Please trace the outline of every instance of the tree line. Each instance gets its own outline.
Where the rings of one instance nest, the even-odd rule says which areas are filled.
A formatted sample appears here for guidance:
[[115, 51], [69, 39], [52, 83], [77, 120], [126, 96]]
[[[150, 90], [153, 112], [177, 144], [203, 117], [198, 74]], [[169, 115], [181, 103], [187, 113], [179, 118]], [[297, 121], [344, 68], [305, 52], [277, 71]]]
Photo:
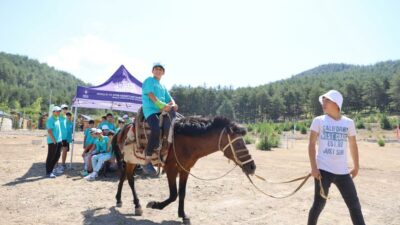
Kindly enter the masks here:
[[287, 79], [255, 87], [246, 87], [234, 89], [230, 87], [207, 87], [173, 86], [171, 94], [180, 106], [181, 113], [188, 115], [203, 115], [208, 116], [223, 115], [243, 123], [251, 123], [267, 121], [309, 119], [316, 115], [322, 114], [322, 109], [318, 100], [318, 96], [331, 89], [336, 89], [344, 95], [343, 111], [347, 114], [362, 114], [379, 113], [400, 114], [400, 60], [396, 61], [388, 61], [366, 66], [359, 66], [343, 64], [329, 64], [320, 66]]
[[[257, 122], [308, 119], [323, 112], [317, 98], [329, 89], [336, 89], [344, 95], [343, 112], [349, 114], [364, 114], [377, 113], [400, 114], [400, 60], [396, 61], [387, 61], [365, 66], [342, 64], [328, 64], [319, 66], [286, 79], [254, 87], [246, 87], [236, 88], [220, 86], [210, 87], [174, 86], [170, 91], [180, 107], [180, 112], [185, 115], [194, 115], [211, 116], [222, 115], [243, 123], [253, 123]], [[75, 93], [77, 85], [89, 85], [66, 72], [60, 71], [43, 63], [30, 59], [25, 56], [14, 55], [0, 52], [0, 110], [7, 111], [14, 110], [18, 112], [23, 111], [33, 113], [41, 111], [46, 113], [51, 89], [52, 91], [52, 101], [57, 104], [70, 103]], [[99, 111], [87, 110], [82, 110], [86, 113], [94, 112], [98, 115]]]

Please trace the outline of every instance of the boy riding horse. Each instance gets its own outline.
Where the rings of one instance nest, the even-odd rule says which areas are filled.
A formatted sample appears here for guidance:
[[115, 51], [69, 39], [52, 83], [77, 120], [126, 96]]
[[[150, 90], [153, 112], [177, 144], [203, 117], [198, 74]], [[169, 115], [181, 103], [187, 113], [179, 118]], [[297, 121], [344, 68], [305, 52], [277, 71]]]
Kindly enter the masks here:
[[151, 131], [147, 146], [145, 150], [146, 159], [145, 164], [143, 167], [143, 172], [148, 175], [155, 176], [157, 173], [151, 162], [151, 157], [155, 149], [159, 148], [160, 143], [160, 130], [159, 123], [160, 121], [159, 116], [162, 111], [166, 111], [168, 112], [172, 109], [176, 111], [178, 108], [174, 100], [170, 95], [168, 91], [165, 86], [160, 83], [160, 81], [165, 72], [164, 66], [158, 63], [155, 63], [152, 69], [153, 76], [146, 79], [143, 84], [142, 88], [142, 92], [143, 112], [147, 123], [149, 124]]

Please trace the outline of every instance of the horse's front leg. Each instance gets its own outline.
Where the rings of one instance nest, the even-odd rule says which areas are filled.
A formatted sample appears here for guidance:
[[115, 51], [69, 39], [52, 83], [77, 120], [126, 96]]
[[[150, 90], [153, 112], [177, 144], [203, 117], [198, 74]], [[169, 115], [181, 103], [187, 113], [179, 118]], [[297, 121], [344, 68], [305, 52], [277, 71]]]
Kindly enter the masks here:
[[175, 201], [177, 197], [177, 192], [176, 179], [178, 171], [177, 170], [176, 166], [172, 166], [174, 167], [166, 167], [165, 170], [167, 174], [168, 181], [170, 194], [169, 198], [162, 202], [158, 202], [152, 201], [147, 204], [147, 208], [159, 209], [161, 210], [167, 206], [171, 203]]
[[116, 196], [116, 207], [122, 207], [121, 195], [124, 181], [125, 181], [126, 177], [126, 165], [122, 166], [124, 167], [119, 168], [120, 170], [120, 177], [118, 186], [118, 190]]
[[184, 203], [186, 192], [186, 186], [188, 178], [188, 173], [184, 171], [181, 171], [179, 174], [179, 201], [178, 212], [178, 216], [182, 218], [183, 220], [183, 224], [190, 224], [190, 218], [185, 214], [184, 207]]
[[130, 164], [128, 163], [126, 168], [126, 174], [128, 181], [129, 185], [130, 185], [133, 196], [133, 202], [135, 206], [135, 214], [136, 216], [140, 216], [143, 214], [143, 210], [142, 209], [135, 189], [134, 172], [136, 168], [136, 165], [134, 164]]

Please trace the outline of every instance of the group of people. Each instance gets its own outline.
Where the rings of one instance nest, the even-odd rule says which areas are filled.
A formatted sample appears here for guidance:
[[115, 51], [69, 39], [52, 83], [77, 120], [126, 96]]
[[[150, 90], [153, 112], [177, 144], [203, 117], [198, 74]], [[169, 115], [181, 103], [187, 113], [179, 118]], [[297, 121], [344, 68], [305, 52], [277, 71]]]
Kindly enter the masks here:
[[[317, 224], [318, 218], [327, 201], [320, 194], [322, 187], [324, 193], [328, 193], [331, 184], [336, 184], [349, 210], [353, 224], [365, 225], [360, 203], [353, 180], [357, 176], [359, 169], [359, 160], [354, 121], [341, 114], [342, 109], [343, 97], [338, 91], [332, 90], [320, 96], [319, 100], [325, 114], [314, 118], [310, 128], [311, 132], [309, 142], [309, 156], [311, 168], [311, 174], [314, 178], [315, 184], [314, 202], [309, 212], [308, 225]], [[165, 72], [164, 66], [160, 64], [155, 64], [152, 69], [153, 75], [145, 80], [142, 87], [142, 93], [143, 111], [145, 118], [151, 129], [150, 137], [145, 151], [146, 161], [143, 167], [143, 173], [153, 176], [156, 172], [151, 162], [151, 155], [159, 146], [159, 116], [162, 111], [178, 110], [178, 108], [168, 91], [160, 81]], [[116, 129], [113, 123], [112, 114], [107, 114], [97, 128], [94, 128], [94, 121], [90, 121], [91, 127], [85, 131], [84, 151], [85, 167], [84, 174], [89, 181], [95, 179], [103, 162], [112, 158], [112, 148], [110, 141]], [[58, 148], [64, 146], [63, 137], [68, 142], [67, 136], [58, 128], [48, 134], [49, 150], [47, 173], [52, 178], [52, 165], [56, 163]], [[63, 123], [59, 114], [59, 107], [55, 107], [52, 117], [48, 121], [48, 128], [53, 128]], [[347, 143], [350, 147], [350, 152], [353, 162], [353, 168], [349, 170], [347, 164]]]
[[[66, 168], [66, 163], [67, 153], [70, 148], [70, 144], [72, 141], [73, 125], [72, 118], [72, 114], [68, 110], [68, 105], [64, 104], [60, 106], [54, 106], [52, 110], [52, 114], [47, 120], [46, 124], [46, 128], [48, 133], [47, 138], [48, 148], [48, 152], [46, 160], [46, 176], [50, 178], [54, 178], [64, 173], [64, 171]], [[61, 155], [61, 164], [58, 163]]]
[[[84, 160], [84, 168], [81, 172], [81, 175], [85, 177], [86, 180], [95, 180], [97, 177], [99, 172], [104, 165], [105, 162], [113, 158], [113, 153], [112, 148], [111, 141], [115, 133], [115, 128], [114, 123], [107, 121], [106, 120], [103, 124], [99, 124], [98, 128], [94, 128], [94, 121], [90, 119], [89, 123], [89, 127], [84, 131], [84, 135], [83, 150], [82, 156]], [[112, 117], [112, 114], [109, 115]]]
[[118, 119], [118, 126], [115, 126], [114, 116], [110, 112], [108, 114], [102, 117], [102, 121], [98, 125], [96, 129], [95, 125], [95, 121], [90, 119], [89, 123], [89, 127], [85, 129], [84, 133], [83, 150], [82, 156], [84, 161], [84, 169], [80, 172], [82, 176], [84, 176], [86, 180], [92, 181], [96, 179], [100, 171], [108, 160], [110, 163], [110, 167], [116, 167], [116, 163], [114, 154], [113, 154], [111, 142], [114, 135], [127, 124], [132, 123], [132, 121], [127, 114], [122, 117]]

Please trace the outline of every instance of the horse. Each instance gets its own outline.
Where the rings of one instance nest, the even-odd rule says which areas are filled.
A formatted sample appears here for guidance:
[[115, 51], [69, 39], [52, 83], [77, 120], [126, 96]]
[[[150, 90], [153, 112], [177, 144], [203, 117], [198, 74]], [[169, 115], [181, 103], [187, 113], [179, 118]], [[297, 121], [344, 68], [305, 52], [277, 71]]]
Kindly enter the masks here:
[[[168, 154], [163, 168], [167, 176], [169, 188], [169, 197], [163, 201], [151, 201], [147, 204], [147, 208], [156, 209], [161, 210], [173, 202], [179, 197], [178, 216], [182, 219], [184, 224], [190, 224], [190, 218], [185, 212], [184, 207], [186, 190], [186, 186], [191, 169], [199, 159], [210, 154], [218, 151], [222, 151], [225, 157], [231, 160], [242, 169], [246, 176], [253, 175], [257, 166], [251, 156], [243, 138], [246, 133], [246, 129], [234, 122], [224, 117], [207, 118], [203, 117], [185, 117], [176, 121], [174, 125], [174, 133], [173, 142], [168, 149]], [[113, 150], [115, 151], [118, 164], [121, 169], [120, 178], [116, 198], [118, 207], [122, 206], [121, 193], [124, 180], [127, 178], [133, 194], [133, 202], [135, 206], [135, 215], [141, 216], [143, 211], [136, 192], [134, 184], [134, 172], [137, 165], [135, 164], [124, 162], [123, 152], [130, 151], [125, 143], [133, 139], [129, 137], [134, 137], [135, 127], [131, 124], [124, 127], [112, 140]], [[178, 190], [176, 179], [179, 175], [179, 185]]]

